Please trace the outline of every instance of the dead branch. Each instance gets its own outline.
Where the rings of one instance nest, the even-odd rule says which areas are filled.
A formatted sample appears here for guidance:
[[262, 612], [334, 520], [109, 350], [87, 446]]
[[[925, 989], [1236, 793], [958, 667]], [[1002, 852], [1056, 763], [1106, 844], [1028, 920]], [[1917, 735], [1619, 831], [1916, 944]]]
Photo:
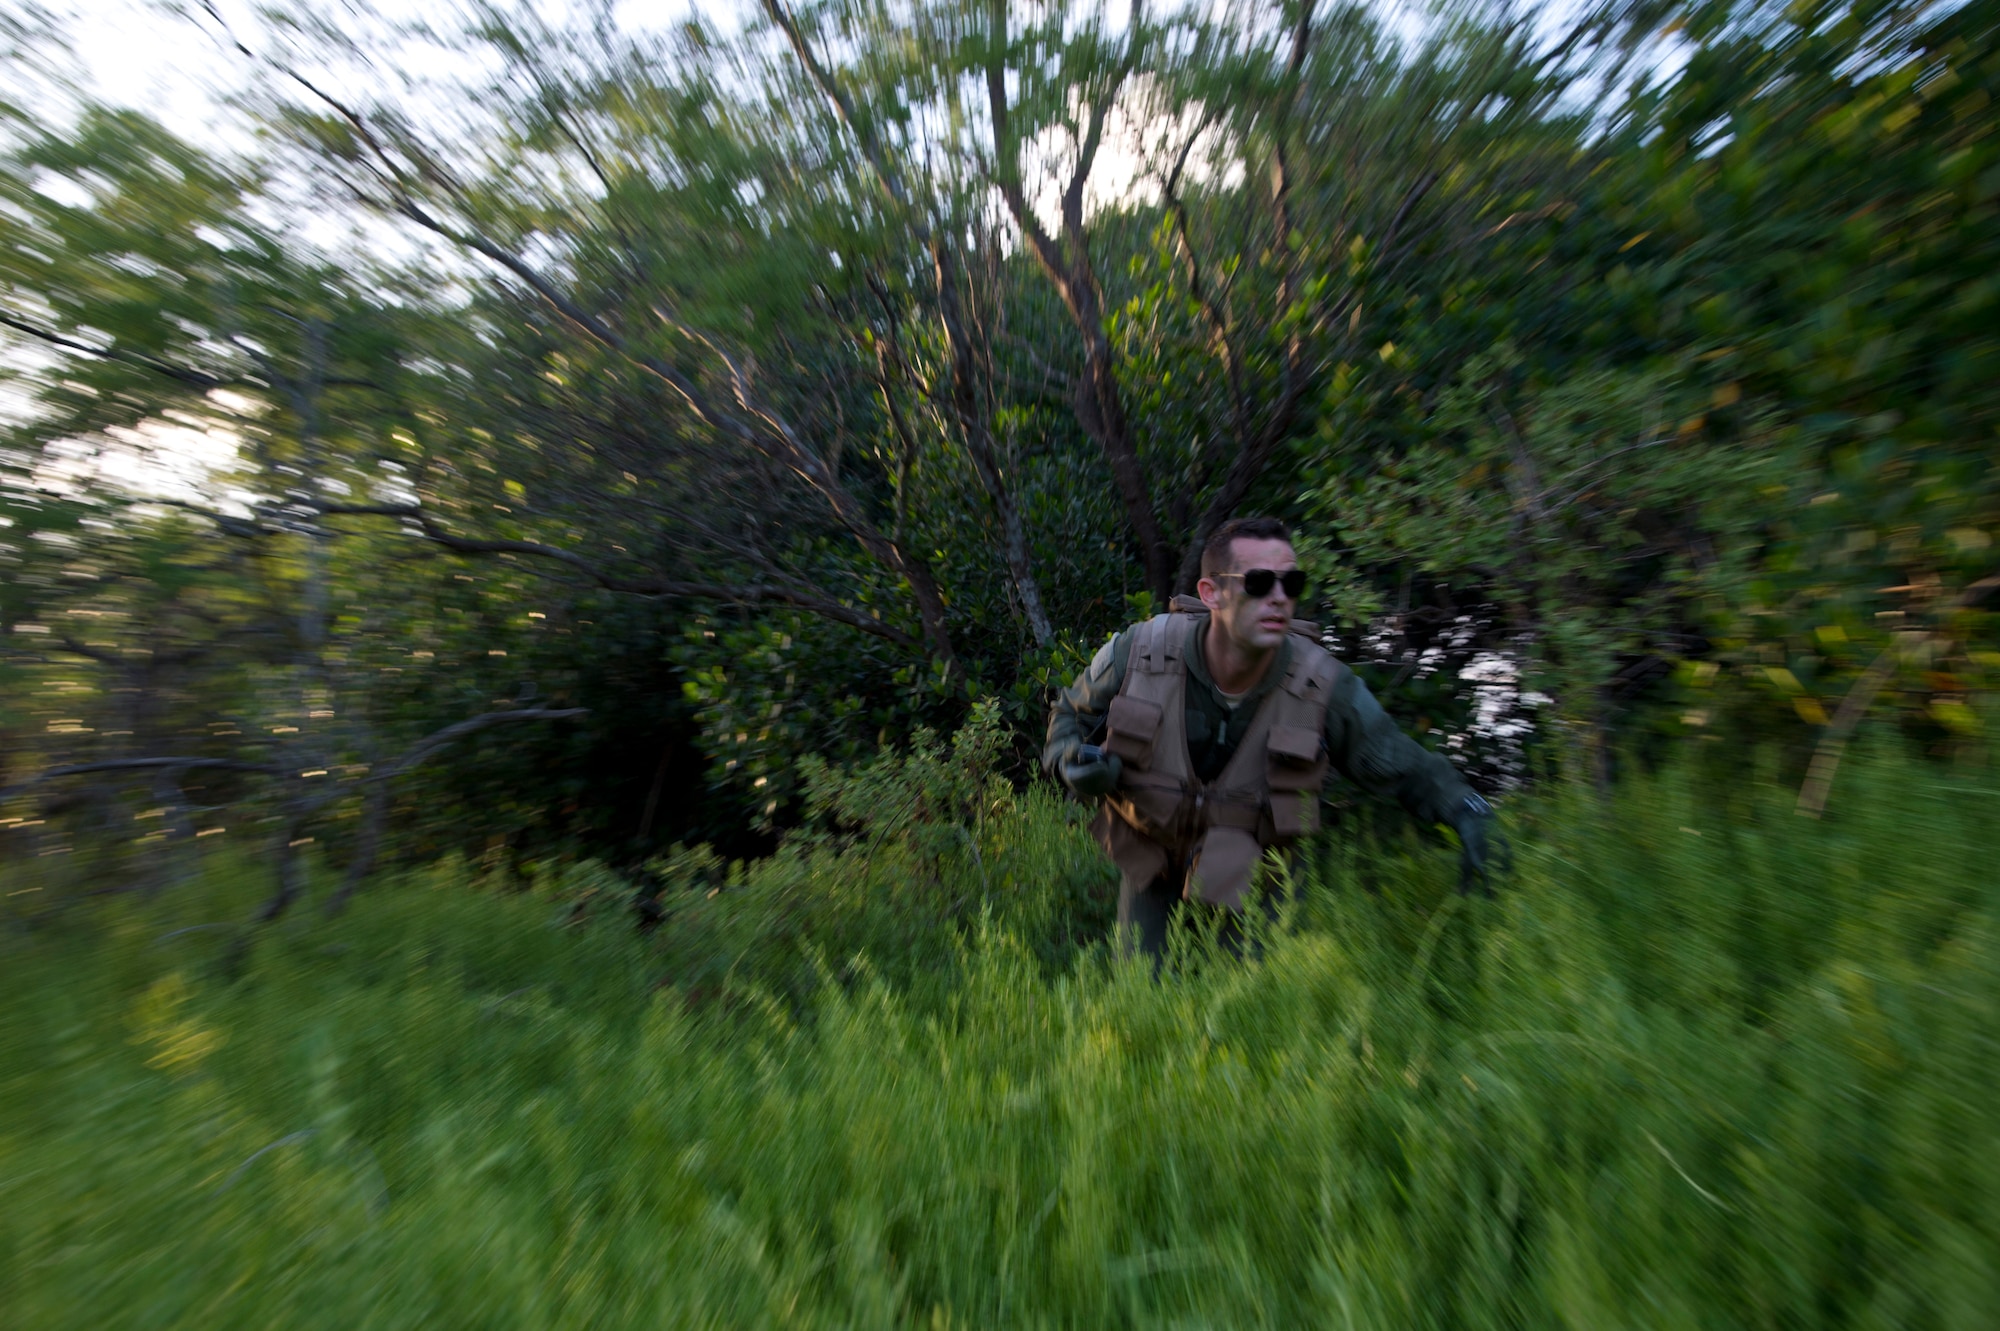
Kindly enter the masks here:
[[586, 715], [589, 709], [579, 708], [554, 709], [530, 708], [484, 713], [449, 725], [420, 740], [395, 759], [372, 772], [366, 780], [369, 788], [363, 820], [344, 882], [324, 908], [329, 917], [342, 911], [373, 865], [387, 817], [389, 783], [417, 767], [457, 740], [495, 725], [532, 720], [560, 720]]
[[576, 570], [603, 590], [641, 596], [712, 600], [735, 604], [773, 603], [790, 605], [881, 638], [903, 649], [916, 650], [920, 645], [915, 638], [863, 611], [800, 586], [779, 581], [751, 584], [731, 584], [617, 576], [576, 552], [530, 540], [463, 538], [445, 529], [418, 505], [322, 505], [322, 514], [399, 517], [416, 522], [428, 540], [458, 554], [518, 554], [559, 562]]
[[59, 348], [98, 359], [132, 366], [169, 379], [186, 387], [202, 391], [240, 384], [241, 380], [228, 379], [114, 347], [96, 347], [0, 311], [0, 324]]
[[379, 782], [390, 780], [419, 766], [443, 748], [461, 738], [496, 725], [529, 720], [562, 720], [589, 714], [587, 708], [527, 708], [485, 713], [468, 718], [442, 728], [414, 744], [399, 757], [370, 774], [368, 781]]
[[104, 772], [129, 771], [150, 771], [219, 770], [247, 772], [270, 776], [282, 776], [286, 773], [274, 766], [233, 759], [196, 757], [130, 758], [65, 765], [49, 769], [0, 790], [0, 801], [14, 797], [47, 782], [66, 777]]

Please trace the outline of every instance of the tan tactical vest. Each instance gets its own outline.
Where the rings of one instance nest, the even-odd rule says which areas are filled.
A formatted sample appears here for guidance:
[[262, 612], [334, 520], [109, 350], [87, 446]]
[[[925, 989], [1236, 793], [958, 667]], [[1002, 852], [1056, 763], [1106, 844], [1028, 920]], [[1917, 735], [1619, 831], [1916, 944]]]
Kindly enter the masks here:
[[1320, 791], [1329, 766], [1323, 736], [1326, 707], [1341, 666], [1319, 643], [1317, 626], [1293, 620], [1287, 675], [1264, 696], [1240, 745], [1216, 780], [1205, 785], [1194, 778], [1185, 735], [1186, 650], [1194, 646], [1191, 598], [1175, 597], [1172, 610], [1135, 627], [1125, 678], [1109, 709], [1105, 750], [1122, 759], [1122, 776], [1096, 826], [1100, 842], [1134, 885], [1148, 884], [1173, 862], [1188, 866], [1184, 897], [1240, 909], [1254, 867], [1267, 848], [1284, 846], [1318, 829]]

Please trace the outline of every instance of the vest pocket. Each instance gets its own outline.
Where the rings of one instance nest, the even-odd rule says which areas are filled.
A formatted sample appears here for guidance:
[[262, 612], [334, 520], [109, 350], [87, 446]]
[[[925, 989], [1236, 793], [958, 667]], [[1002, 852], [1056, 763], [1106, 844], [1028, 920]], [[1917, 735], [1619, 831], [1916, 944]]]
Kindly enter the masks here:
[[1301, 770], [1311, 768], [1318, 763], [1324, 738], [1319, 731], [1296, 726], [1274, 725], [1269, 732], [1267, 750], [1273, 760], [1274, 776], [1282, 769]]
[[1184, 899], [1201, 901], [1235, 910], [1242, 910], [1244, 896], [1251, 884], [1254, 867], [1262, 857], [1264, 848], [1250, 832], [1234, 827], [1211, 827], [1202, 838], [1193, 856], [1183, 893]]
[[1163, 713], [1159, 704], [1121, 693], [1112, 700], [1107, 714], [1108, 732], [1103, 748], [1140, 769], [1150, 767]]
[[1267, 778], [1273, 833], [1277, 839], [1288, 840], [1316, 833], [1319, 826], [1319, 796], [1327, 766], [1323, 751], [1323, 736], [1317, 728], [1273, 725], [1267, 744]]
[[1270, 799], [1270, 809], [1274, 836], [1280, 840], [1289, 840], [1309, 835], [1319, 830], [1319, 790], [1315, 788], [1307, 790], [1273, 790]]

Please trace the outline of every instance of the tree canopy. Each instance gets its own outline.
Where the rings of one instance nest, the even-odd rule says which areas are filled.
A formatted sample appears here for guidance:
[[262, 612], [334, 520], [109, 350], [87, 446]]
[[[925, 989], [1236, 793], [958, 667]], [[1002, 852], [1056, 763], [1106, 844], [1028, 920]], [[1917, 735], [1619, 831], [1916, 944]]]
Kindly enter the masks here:
[[[747, 850], [796, 811], [802, 757], [852, 759], [991, 695], [1021, 736], [1103, 635], [1191, 586], [1201, 542], [1226, 517], [1271, 511], [1297, 523], [1319, 613], [1410, 726], [1472, 762], [1462, 667], [1504, 659], [1543, 697], [1537, 752], [1608, 778], [1617, 747], [1645, 736], [1772, 736], [1790, 745], [1815, 808], [1860, 717], [1885, 708], [1939, 746], [1982, 742], [1976, 699], [2000, 669], [1988, 601], [1996, 582], [2000, 10], [1991, 3], [1601, 4], [1552, 21], [1505, 5], [1446, 6], [1405, 24], [1361, 4], [1178, 7], [763, 1], [727, 24], [700, 16], [666, 32], [621, 29], [611, 8], [472, 7], [451, 24], [388, 26], [299, 4], [258, 32], [221, 30], [262, 146], [255, 159], [198, 149], [135, 112], [93, 104], [62, 125], [8, 107], [0, 172], [0, 310], [18, 409], [0, 441], [1, 780], [10, 856], [64, 852], [83, 828], [182, 845], [217, 827], [273, 837], [281, 862], [324, 839], [360, 879], [383, 843], [504, 855], [570, 837], [641, 855], [686, 836]], [[117, 458], [172, 451], [179, 430], [221, 441], [234, 463], [171, 494], [120, 481]], [[474, 72], [379, 94], [341, 71], [426, 65]], [[300, 200], [373, 240], [313, 245]]]

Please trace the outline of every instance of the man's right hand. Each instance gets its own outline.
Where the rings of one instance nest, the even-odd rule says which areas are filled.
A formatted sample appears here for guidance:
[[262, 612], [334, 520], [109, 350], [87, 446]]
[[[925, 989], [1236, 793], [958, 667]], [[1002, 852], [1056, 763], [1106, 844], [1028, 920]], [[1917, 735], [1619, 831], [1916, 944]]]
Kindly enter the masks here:
[[1122, 762], [1116, 755], [1108, 755], [1095, 745], [1082, 745], [1059, 765], [1059, 774], [1063, 782], [1078, 796], [1085, 799], [1101, 798], [1115, 789], [1122, 773]]

